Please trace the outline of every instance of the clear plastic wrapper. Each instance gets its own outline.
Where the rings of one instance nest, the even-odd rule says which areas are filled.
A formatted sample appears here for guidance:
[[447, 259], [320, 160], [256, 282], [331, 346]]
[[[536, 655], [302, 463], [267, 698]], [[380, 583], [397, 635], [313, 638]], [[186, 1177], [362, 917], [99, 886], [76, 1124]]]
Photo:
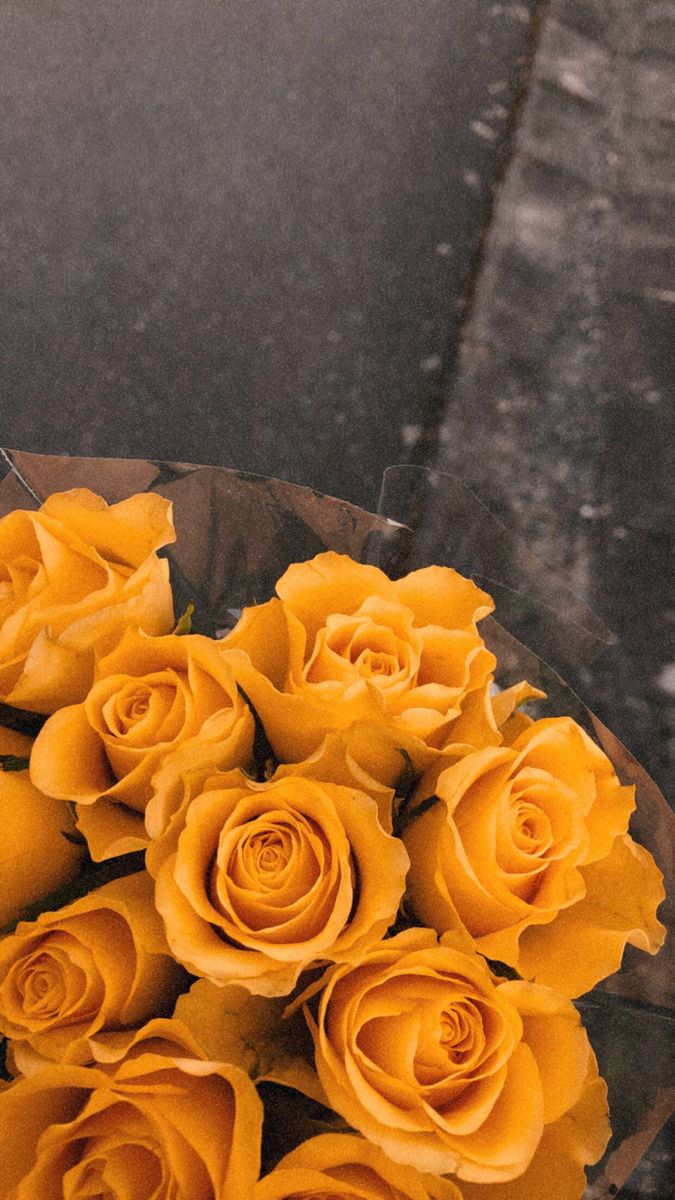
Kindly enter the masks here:
[[[504, 687], [524, 678], [547, 693], [528, 710], [535, 716], [572, 715], [602, 746], [623, 782], [636, 785], [637, 805], [630, 832], [653, 853], [672, 895], [673, 817], [660, 791], [627, 750], [581, 701], [574, 689], [580, 667], [587, 668], [613, 639], [600, 621], [469, 492], [450, 476], [414, 467], [392, 467], [385, 475], [377, 516], [348, 503], [283, 481], [220, 468], [153, 461], [48, 457], [4, 450], [0, 471], [0, 516], [16, 508], [37, 508], [50, 493], [86, 486], [112, 502], [142, 491], [155, 491], [173, 502], [177, 541], [168, 550], [177, 613], [191, 601], [195, 604], [194, 631], [218, 637], [234, 625], [243, 606], [271, 598], [275, 582], [290, 564], [329, 549], [378, 566], [393, 578], [430, 564], [447, 565], [472, 578], [495, 598], [496, 613], [481, 624], [482, 636], [499, 661], [497, 684]], [[669, 942], [655, 959], [628, 948], [620, 971], [577, 1002], [608, 1084], [613, 1136], [604, 1158], [590, 1173], [587, 1200], [619, 1195], [627, 1200], [667, 1196], [669, 1176], [664, 1128], [672, 1112], [673, 973]], [[664, 904], [659, 916], [670, 925]]]

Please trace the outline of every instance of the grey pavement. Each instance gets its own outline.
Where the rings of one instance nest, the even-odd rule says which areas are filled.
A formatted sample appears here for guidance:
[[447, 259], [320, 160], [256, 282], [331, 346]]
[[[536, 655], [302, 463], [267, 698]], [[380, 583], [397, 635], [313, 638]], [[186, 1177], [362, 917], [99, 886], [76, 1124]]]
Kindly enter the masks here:
[[477, 292], [446, 386], [447, 401], [437, 434], [439, 464], [463, 478], [605, 621], [621, 643], [580, 675], [584, 697], [666, 788], [672, 777], [675, 677], [673, 658], [673, 517], [675, 245], [673, 211], [675, 172], [675, 5], [638, 0], [603, 0], [602, 4], [555, 0], [547, 7], [513, 149], [487, 235]]
[[530, 5], [470, 0], [143, 0], [4, 0], [0, 5], [2, 130], [0, 294], [3, 405], [12, 439], [24, 449], [192, 460], [280, 475], [372, 507], [383, 468], [406, 453], [438, 398], [442, 363], [455, 335], [529, 30]]

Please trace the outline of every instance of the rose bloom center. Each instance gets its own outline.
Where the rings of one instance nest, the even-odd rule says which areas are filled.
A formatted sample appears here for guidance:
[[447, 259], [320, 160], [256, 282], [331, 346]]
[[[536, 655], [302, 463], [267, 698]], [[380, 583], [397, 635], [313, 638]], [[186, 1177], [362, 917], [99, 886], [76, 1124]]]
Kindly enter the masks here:
[[123, 737], [145, 721], [157, 726], [163, 721], [170, 711], [175, 699], [175, 688], [165, 684], [152, 686], [140, 680], [125, 686], [104, 705], [103, 714], [107, 728], [114, 737]]
[[408, 641], [388, 625], [380, 624], [371, 614], [357, 614], [351, 617], [338, 614], [328, 618], [326, 627], [318, 633], [313, 653], [306, 669], [306, 679], [310, 684], [339, 679], [345, 681], [356, 676], [370, 680], [377, 686], [385, 688], [405, 680], [406, 685], [414, 684], [419, 666], [419, 654]]
[[47, 950], [40, 950], [28, 956], [24, 961], [17, 963], [7, 978], [5, 986], [14, 993], [14, 997], [24, 1015], [44, 1022], [57, 1018], [67, 1020], [69, 1013], [73, 1019], [82, 1019], [83, 1014], [80, 1009], [88, 994], [88, 982], [86, 973], [61, 946], [53, 945]]
[[[297, 841], [288, 828], [276, 828], [254, 832], [243, 840], [238, 858], [243, 863], [247, 876], [256, 879], [263, 886], [275, 886], [284, 871], [293, 857]], [[234, 874], [238, 874], [237, 867], [237, 859], [232, 863]]]
[[276, 811], [253, 818], [241, 826], [224, 831], [210, 875], [209, 898], [214, 907], [226, 918], [234, 918], [241, 928], [256, 931], [281, 925], [317, 904], [328, 903], [336, 885], [332, 852], [324, 831], [306, 816]]
[[553, 835], [549, 818], [547, 814], [534, 804], [520, 802], [513, 807], [512, 814], [512, 827], [514, 839], [517, 845], [528, 853], [541, 854], [549, 850], [553, 842]]
[[136, 1141], [125, 1141], [123, 1128], [116, 1136], [89, 1138], [83, 1145], [81, 1162], [65, 1172], [63, 1179], [64, 1193], [71, 1200], [115, 1200], [119, 1197], [128, 1197], [132, 1200], [143, 1200], [147, 1197], [158, 1195], [163, 1183], [166, 1188], [167, 1181], [160, 1156], [152, 1145], [145, 1145]]
[[35, 957], [21, 974], [21, 978], [17, 982], [25, 1013], [44, 1017], [57, 1014], [66, 996], [66, 986], [63, 973], [58, 963], [48, 955], [42, 954]]
[[[357, 1035], [358, 1048], [376, 1067], [395, 1078], [408, 1081], [413, 1086], [434, 1087], [450, 1077], [459, 1084], [469, 1083], [476, 1074], [490, 1073], [492, 1051], [503, 1033], [500, 1015], [478, 997], [448, 997], [453, 988], [428, 987], [429, 995], [423, 996], [427, 986], [419, 980], [416, 985], [398, 981], [396, 987], [383, 990], [377, 1003], [388, 1011], [388, 1015], [372, 1017], [364, 1021]], [[368, 1009], [376, 999], [371, 993], [367, 1002]], [[409, 1048], [403, 1056], [400, 1047], [405, 1045]]]

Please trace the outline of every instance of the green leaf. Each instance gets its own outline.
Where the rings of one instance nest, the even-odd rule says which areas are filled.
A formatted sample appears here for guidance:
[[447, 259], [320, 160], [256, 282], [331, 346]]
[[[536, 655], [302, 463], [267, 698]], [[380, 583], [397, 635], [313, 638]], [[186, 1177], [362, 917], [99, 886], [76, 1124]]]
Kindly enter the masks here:
[[511, 981], [519, 981], [523, 977], [514, 968], [498, 960], [494, 960], [484, 955], [483, 955], [492, 973], [501, 978]]
[[255, 782], [266, 782], [274, 773], [279, 762], [268, 738], [261, 720], [253, 704], [244, 689], [238, 683], [237, 687], [240, 694], [249, 708], [253, 716], [255, 724], [255, 729], [253, 747], [253, 753], [256, 771]]
[[7, 1068], [6, 1061], [7, 1039], [3, 1037], [0, 1040], [0, 1080], [10, 1082], [13, 1078]]
[[419, 777], [415, 771], [412, 759], [407, 751], [400, 747], [396, 747], [397, 751], [404, 760], [404, 767], [395, 785], [394, 804], [395, 819], [394, 824], [402, 821], [410, 803]]
[[265, 1081], [258, 1084], [258, 1091], [264, 1104], [265, 1119], [263, 1128], [262, 1167], [264, 1173], [271, 1171], [281, 1158], [301, 1143], [321, 1134], [354, 1132], [341, 1116], [333, 1110], [310, 1099], [291, 1087]]
[[27, 769], [29, 765], [29, 757], [23, 757], [10, 754], [0, 755], [0, 770], [8, 772], [19, 772]]
[[44, 715], [21, 709], [0, 702], [0, 726], [16, 731], [33, 738], [37, 735], [48, 718]]
[[393, 831], [396, 836], [400, 837], [407, 828], [424, 813], [441, 801], [440, 798], [435, 794], [428, 797], [413, 809], [403, 812], [399, 812]]
[[174, 632], [178, 636], [190, 634], [192, 627], [192, 616], [195, 610], [194, 602], [190, 601], [187, 605], [183, 613], [177, 623]]
[[62, 836], [69, 842], [74, 845], [86, 845], [86, 840], [83, 835], [78, 832], [62, 831]]
[[395, 790], [395, 796], [400, 799], [407, 799], [416, 783], [417, 777], [412, 760], [408, 752], [404, 748], [396, 747], [397, 751], [404, 760], [404, 767], [396, 783]]

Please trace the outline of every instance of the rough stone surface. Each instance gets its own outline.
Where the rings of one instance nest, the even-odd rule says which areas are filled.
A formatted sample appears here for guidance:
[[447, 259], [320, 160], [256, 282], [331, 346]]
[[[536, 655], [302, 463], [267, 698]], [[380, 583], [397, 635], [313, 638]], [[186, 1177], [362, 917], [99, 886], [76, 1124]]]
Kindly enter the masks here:
[[0, 379], [7, 409], [6, 442], [34, 451], [161, 457], [235, 466], [303, 482], [372, 507], [383, 468], [412, 446], [438, 393], [440, 363], [452, 334], [479, 235], [527, 32], [530, 5], [476, 0], [274, 0], [46, 0], [5, 0], [0, 6], [0, 37], [3, 46], [0, 196], [4, 222], [0, 251], [3, 363]]
[[673, 242], [671, 216], [674, 152], [671, 95], [674, 8], [641, 0], [610, 0], [601, 4], [554, 0], [548, 9], [512, 160], [495, 210], [472, 314], [464, 329], [440, 435], [439, 464], [459, 475], [513, 526], [542, 559], [563, 572], [576, 592], [601, 615], [622, 645], [581, 675], [584, 697], [666, 787], [673, 730], [673, 672], [667, 643], [672, 631], [672, 474], [673, 410], [667, 395], [672, 382]]

